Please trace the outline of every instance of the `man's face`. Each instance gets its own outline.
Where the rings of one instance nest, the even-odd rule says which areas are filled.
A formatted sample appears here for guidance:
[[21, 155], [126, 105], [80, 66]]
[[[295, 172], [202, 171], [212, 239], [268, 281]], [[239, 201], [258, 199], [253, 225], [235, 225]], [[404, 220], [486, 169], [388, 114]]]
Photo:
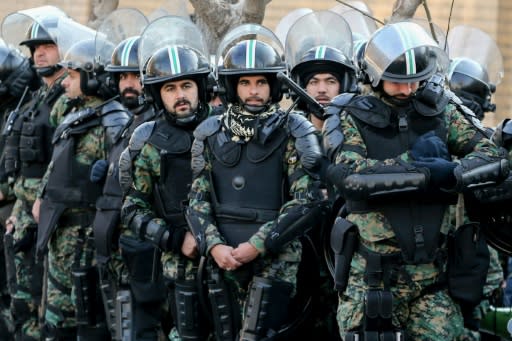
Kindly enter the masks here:
[[318, 73], [311, 78], [306, 85], [306, 92], [314, 98], [322, 105], [326, 105], [336, 96], [340, 93], [340, 84], [337, 78], [333, 75], [329, 73]]
[[198, 94], [198, 88], [196, 82], [190, 79], [183, 79], [185, 80], [172, 81], [166, 82], [161, 88], [160, 93], [162, 101], [166, 110], [171, 113], [175, 113], [177, 117], [183, 116], [187, 116], [192, 113], [197, 109], [199, 103]]
[[35, 67], [46, 67], [50, 66], [55, 65], [60, 61], [59, 51], [57, 45], [50, 43], [40, 44], [35, 46], [33, 56], [34, 63]]
[[142, 85], [140, 81], [140, 74], [137, 72], [122, 72], [119, 76], [119, 92], [121, 96], [123, 103], [129, 107], [133, 107], [138, 105], [138, 98], [142, 93]]
[[411, 95], [415, 93], [419, 86], [419, 82], [407, 83], [400, 83], [384, 80], [382, 82], [383, 87], [383, 91], [388, 95], [397, 99], [402, 100], [408, 99]]
[[71, 69], [67, 69], [68, 74], [62, 82], [62, 84], [65, 89], [66, 96], [72, 99], [76, 98], [82, 95], [82, 92], [80, 88], [80, 72], [76, 70]]
[[262, 106], [268, 103], [270, 99], [270, 86], [268, 82], [266, 77], [262, 75], [253, 75], [249, 76], [241, 76], [238, 81], [237, 86], [237, 94], [243, 104], [254, 106]]

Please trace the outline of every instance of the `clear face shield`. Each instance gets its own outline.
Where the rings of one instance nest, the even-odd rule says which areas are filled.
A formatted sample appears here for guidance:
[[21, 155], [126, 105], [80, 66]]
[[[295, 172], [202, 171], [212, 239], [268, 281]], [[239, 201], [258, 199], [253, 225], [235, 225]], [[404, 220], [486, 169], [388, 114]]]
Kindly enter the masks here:
[[154, 53], [164, 47], [179, 46], [186, 46], [199, 51], [204, 57], [209, 55], [207, 43], [203, 35], [196, 25], [189, 18], [178, 16], [165, 16], [157, 19], [149, 24], [144, 30], [139, 41], [138, 58], [139, 66], [143, 83], [145, 82], [145, 76], [144, 69]]
[[[285, 52], [286, 60], [292, 70], [304, 63], [315, 59], [341, 63], [351, 67], [353, 50], [352, 41], [352, 34], [348, 23], [339, 15], [330, 11], [318, 11], [303, 16], [296, 21], [290, 28], [286, 37]], [[340, 53], [331, 55], [321, 53], [317, 48], [323, 46], [331, 48]], [[311, 51], [316, 51], [315, 55], [308, 56]], [[341, 68], [339, 72], [344, 72]]]
[[136, 9], [130, 8], [121, 8], [114, 11], [108, 15], [99, 27], [97, 31], [95, 46], [96, 46], [96, 55], [98, 58], [98, 63], [105, 66], [111, 62], [112, 53], [118, 44], [129, 37], [138, 36], [140, 35], [149, 22], [142, 12]]
[[313, 10], [309, 8], [299, 8], [290, 12], [283, 17], [281, 19], [276, 26], [275, 33], [282, 45], [285, 46], [286, 42], [286, 37], [288, 33], [291, 26], [301, 17], [305, 15], [313, 12]]
[[[376, 87], [382, 79], [386, 77], [385, 73], [392, 64], [400, 58], [403, 58], [403, 69], [399, 74], [395, 74], [395, 79], [389, 79], [396, 82], [409, 83], [420, 81], [425, 79], [435, 72], [445, 72], [449, 64], [448, 56], [421, 26], [412, 22], [400, 22], [387, 25], [378, 30], [372, 35], [365, 48], [362, 66], [372, 85]], [[417, 48], [422, 48], [428, 55], [420, 55], [416, 54]], [[419, 62], [420, 58], [424, 59], [423, 63]]]
[[489, 85], [493, 90], [502, 81], [504, 74], [503, 58], [499, 48], [494, 40], [486, 33], [477, 28], [466, 25], [461, 25], [452, 28], [449, 33], [447, 41], [449, 48], [449, 53], [450, 59], [462, 58], [466, 58], [478, 63], [483, 69], [487, 71]]
[[[238, 74], [242, 71], [243, 72], [255, 74], [262, 73], [271, 73], [281, 71], [286, 72], [286, 69], [284, 65], [284, 49], [278, 37], [269, 29], [263, 26], [256, 24], [243, 24], [233, 29], [227, 33], [219, 44], [216, 55], [216, 71], [217, 75], [221, 72], [225, 75], [234, 74]], [[248, 64], [244, 68], [245, 72], [240, 68], [226, 68], [224, 65], [224, 59], [230, 49], [240, 42], [248, 40], [257, 41], [267, 44], [281, 57], [282, 64], [275, 67], [265, 67], [261, 68]]]
[[1, 29], [3, 38], [7, 44], [14, 46], [20, 49], [26, 56], [31, 57], [30, 47], [26, 45], [20, 45], [20, 43], [30, 41], [36, 42], [38, 38], [37, 28], [41, 27], [45, 30], [44, 35], [46, 39], [48, 33], [51, 39], [57, 35], [57, 28], [58, 18], [66, 18], [67, 16], [63, 11], [56, 7], [52, 6], [43, 6], [41, 7], [18, 11], [10, 14], [3, 19]]

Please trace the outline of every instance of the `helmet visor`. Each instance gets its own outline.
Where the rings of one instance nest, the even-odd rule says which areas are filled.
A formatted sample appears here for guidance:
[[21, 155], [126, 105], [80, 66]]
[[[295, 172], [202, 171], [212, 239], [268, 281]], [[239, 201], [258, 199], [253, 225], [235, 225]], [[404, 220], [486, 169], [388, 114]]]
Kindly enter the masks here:
[[[419, 81], [428, 78], [433, 72], [438, 71], [444, 73], [449, 63], [448, 56], [430, 36], [425, 31], [420, 25], [410, 22], [400, 22], [392, 24], [386, 25], [375, 32], [367, 43], [364, 54], [364, 68], [371, 81], [373, 86], [377, 86], [381, 79], [385, 79], [393, 81], [406, 83]], [[388, 68], [400, 58], [403, 58], [404, 68], [399, 72], [389, 72]], [[420, 57], [427, 62], [422, 69], [417, 61], [418, 61]], [[426, 53], [421, 57], [418, 53]], [[426, 67], [430, 68], [427, 73]], [[435, 65], [430, 65], [430, 63], [435, 63]]]

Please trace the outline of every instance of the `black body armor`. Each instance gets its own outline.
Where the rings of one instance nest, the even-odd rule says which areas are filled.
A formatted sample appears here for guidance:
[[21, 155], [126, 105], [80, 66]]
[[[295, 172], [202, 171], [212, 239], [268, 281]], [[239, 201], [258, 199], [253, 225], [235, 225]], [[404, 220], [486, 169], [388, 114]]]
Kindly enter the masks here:
[[[349, 113], [354, 119], [361, 133], [367, 149], [367, 158], [381, 160], [394, 158], [410, 149], [418, 137], [429, 131], [434, 131], [441, 139], [446, 140], [446, 130], [443, 112], [433, 116], [425, 116], [420, 114], [410, 105], [392, 108], [373, 96], [361, 96], [354, 99], [348, 106]], [[409, 264], [417, 264], [433, 262], [440, 240], [440, 229], [445, 211], [447, 207], [447, 201], [440, 200], [441, 192], [434, 193], [423, 193], [392, 200], [374, 200], [356, 201], [347, 199], [348, 212], [361, 213], [372, 211], [379, 211], [383, 213], [392, 226], [402, 251], [403, 260]]]

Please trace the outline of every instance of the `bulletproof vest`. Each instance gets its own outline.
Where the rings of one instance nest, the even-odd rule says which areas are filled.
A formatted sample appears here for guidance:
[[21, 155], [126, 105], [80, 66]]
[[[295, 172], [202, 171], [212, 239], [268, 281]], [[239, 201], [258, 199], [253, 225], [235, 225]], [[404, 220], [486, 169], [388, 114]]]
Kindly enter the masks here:
[[184, 203], [187, 199], [192, 181], [191, 158], [190, 152], [193, 140], [192, 130], [187, 130], [174, 126], [166, 119], [157, 120], [153, 132], [147, 142], [157, 148], [160, 152], [160, 178], [154, 188], [154, 204], [158, 216], [164, 218], [166, 222], [172, 226], [183, 226], [186, 224], [183, 213], [184, 211]]
[[123, 192], [119, 180], [118, 172], [119, 168], [119, 159], [122, 152], [128, 145], [129, 140], [133, 132], [137, 126], [153, 118], [155, 114], [153, 110], [148, 110], [143, 113], [139, 114], [137, 121], [133, 116], [131, 121], [122, 134], [122, 138], [116, 142], [109, 152], [109, 166], [102, 194], [96, 201], [96, 213], [93, 225], [98, 262], [111, 256], [110, 255], [113, 244], [113, 235], [120, 221], [120, 214], [123, 198]]
[[[442, 139], [446, 139], [446, 128], [443, 113], [433, 116], [424, 116], [416, 112], [412, 106], [407, 105], [403, 107], [390, 107], [374, 96], [360, 96], [350, 103], [348, 111], [353, 118], [364, 141], [367, 151], [367, 158], [381, 160], [394, 158], [410, 149], [419, 136], [432, 130]], [[440, 230], [447, 204], [440, 199], [439, 191], [430, 195], [426, 193], [403, 199], [383, 200], [375, 202], [358, 203], [347, 200], [349, 211], [356, 213], [361, 213], [371, 211], [381, 211], [386, 217], [394, 231], [401, 249], [404, 261], [408, 264], [430, 263], [434, 260], [440, 241]]]
[[91, 165], [81, 164], [76, 159], [76, 144], [81, 136], [92, 128], [101, 125], [105, 132], [105, 146], [107, 150], [118, 140], [123, 127], [127, 121], [128, 117], [115, 101], [103, 105], [101, 109], [91, 110], [87, 107], [84, 111], [73, 113], [59, 125], [53, 137], [54, 147], [52, 159], [49, 165], [50, 175], [45, 190], [46, 196], [51, 202], [64, 204], [68, 207], [75, 207], [94, 208], [97, 199], [102, 191], [102, 183], [92, 183], [89, 178]]
[[263, 224], [276, 218], [281, 207], [286, 200], [287, 186], [283, 172], [283, 159], [289, 134], [282, 128], [278, 128], [262, 143], [256, 139], [251, 139], [248, 143], [244, 144], [228, 141], [222, 144], [218, 143], [218, 134], [223, 134], [220, 131], [208, 137], [207, 142], [213, 154], [211, 177], [213, 192], [212, 202], [214, 209], [217, 227], [228, 244], [235, 247], [239, 244], [248, 240]]
[[[12, 137], [8, 137], [8, 143], [15, 161], [19, 166], [19, 170], [21, 175], [28, 178], [40, 178], [44, 175], [52, 153], [52, 137], [54, 129], [49, 123], [49, 117], [51, 109], [56, 100], [63, 94], [64, 88], [57, 82], [43, 97], [37, 96], [20, 117], [20, 121], [14, 125], [13, 131], [11, 133]], [[12, 171], [18, 171], [17, 167]]]

